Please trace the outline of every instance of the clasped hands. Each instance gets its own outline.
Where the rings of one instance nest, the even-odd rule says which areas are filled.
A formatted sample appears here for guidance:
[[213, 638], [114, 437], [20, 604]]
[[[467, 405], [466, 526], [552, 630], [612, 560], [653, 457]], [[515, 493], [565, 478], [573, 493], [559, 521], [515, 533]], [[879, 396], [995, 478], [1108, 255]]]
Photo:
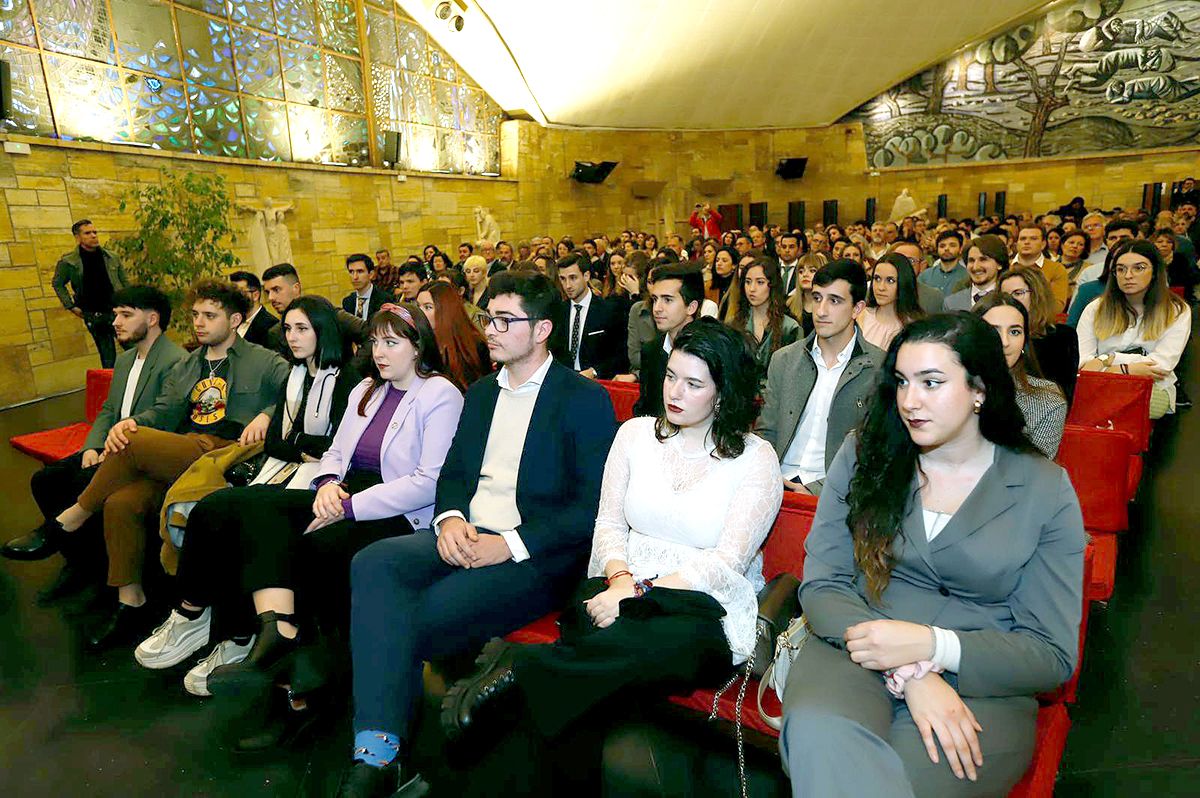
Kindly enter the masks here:
[[507, 543], [500, 534], [486, 534], [480, 535], [476, 527], [462, 518], [452, 516], [440, 522], [437, 543], [438, 554], [449, 565], [465, 568], [479, 568], [495, 565], [511, 559], [512, 553]]
[[[977, 768], [982, 766], [983, 759], [978, 736], [982, 728], [969, 708], [954, 689], [938, 673], [929, 673], [924, 678], [907, 681], [904, 688], [904, 697], [931, 761], [939, 763], [938, 741], [945, 752], [948, 764], [957, 778], [977, 779]], [[854, 662], [870, 670], [883, 671], [932, 658], [934, 645], [930, 627], [905, 621], [875, 620], [857, 624], [848, 628], [844, 634], [846, 649]]]

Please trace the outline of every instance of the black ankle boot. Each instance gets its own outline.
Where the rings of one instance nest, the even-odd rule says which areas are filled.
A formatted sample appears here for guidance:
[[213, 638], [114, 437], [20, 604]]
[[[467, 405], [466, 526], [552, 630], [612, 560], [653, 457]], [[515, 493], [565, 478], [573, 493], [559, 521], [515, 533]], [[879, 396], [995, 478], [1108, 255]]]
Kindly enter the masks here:
[[295, 615], [270, 612], [259, 614], [260, 627], [255, 644], [245, 659], [240, 662], [216, 668], [208, 677], [208, 688], [213, 695], [232, 695], [250, 693], [258, 693], [272, 684], [278, 676], [287, 670], [299, 645], [300, 635], [288, 639], [279, 631], [278, 622], [295, 623]]

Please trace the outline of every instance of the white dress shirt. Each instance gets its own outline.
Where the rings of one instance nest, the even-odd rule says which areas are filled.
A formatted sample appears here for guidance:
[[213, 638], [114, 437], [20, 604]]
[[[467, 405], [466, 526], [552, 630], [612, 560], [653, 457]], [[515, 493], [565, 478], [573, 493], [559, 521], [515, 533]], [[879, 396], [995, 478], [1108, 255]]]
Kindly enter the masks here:
[[134, 361], [127, 379], [122, 401], [119, 419], [124, 419], [132, 416], [132, 408], [137, 384], [145, 362], [145, 357], [137, 357]]
[[260, 304], [256, 304], [246, 316], [241, 325], [237, 328], [237, 332], [240, 337], [244, 338], [246, 333], [257, 314], [262, 310], [262, 306]]
[[815, 337], [810, 352], [817, 369], [817, 380], [807, 400], [795, 433], [781, 464], [781, 471], [785, 479], [806, 485], [824, 479], [826, 475], [826, 445], [829, 412], [840, 379], [850, 361], [857, 338], [856, 332], [843, 349], [838, 353], [835, 365], [831, 367], [826, 365], [824, 356]]
[[[1112, 365], [1140, 363], [1150, 363], [1169, 372], [1166, 376], [1155, 381], [1155, 386], [1168, 394], [1170, 411], [1174, 413], [1176, 402], [1176, 376], [1174, 372], [1190, 336], [1191, 326], [1191, 309], [1185, 305], [1175, 320], [1157, 339], [1149, 340], [1143, 334], [1141, 315], [1122, 333], [1098, 340], [1095, 328], [1095, 320], [1100, 304], [1098, 298], [1084, 308], [1077, 327], [1079, 343], [1079, 366], [1102, 355], [1113, 354]], [[1148, 355], [1124, 354], [1125, 350], [1139, 347], [1145, 349]]]
[[[496, 378], [500, 390], [484, 450], [478, 485], [468, 507], [469, 523], [499, 534], [508, 544], [514, 563], [529, 559], [530, 555], [517, 530], [522, 521], [516, 501], [517, 480], [526, 437], [541, 386], [553, 362], [553, 358], [548, 355], [543, 364], [520, 386], [511, 387], [508, 366], [501, 368]], [[441, 521], [451, 517], [465, 518], [460, 511], [450, 510], [435, 517], [431, 525], [438, 532]]]
[[593, 294], [589, 288], [583, 298], [570, 302], [570, 311], [566, 333], [567, 333], [568, 348], [572, 342], [571, 338], [574, 330], [575, 316], [579, 315], [579, 339], [572, 366], [577, 372], [582, 370], [579, 358], [579, 352], [582, 348], [587, 315], [590, 308], [590, 304]]

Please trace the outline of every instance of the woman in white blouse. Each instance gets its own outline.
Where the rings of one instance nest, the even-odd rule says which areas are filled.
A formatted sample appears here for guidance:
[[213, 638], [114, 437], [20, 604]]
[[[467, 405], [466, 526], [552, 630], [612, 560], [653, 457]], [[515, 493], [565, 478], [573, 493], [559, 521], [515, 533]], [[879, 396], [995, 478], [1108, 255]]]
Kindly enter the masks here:
[[[632, 691], [662, 695], [718, 684], [753, 652], [758, 591], [763, 585], [760, 548], [782, 504], [782, 479], [774, 449], [751, 433], [757, 410], [755, 360], [744, 336], [707, 317], [692, 323], [675, 340], [663, 386], [664, 416], [636, 418], [621, 426], [607, 460], [587, 579], [560, 620], [561, 640], [555, 645], [514, 645], [495, 640], [484, 649], [480, 671], [454, 686], [446, 706], [470, 706], [472, 718], [442, 715], [448, 735], [495, 725], [478, 719], [484, 716], [502, 718], [507, 731], [514, 715], [529, 720], [520, 770], [544, 774], [551, 770], [530, 765], [523, 758], [546, 755], [552, 740], [628, 713], [609, 698]], [[519, 696], [525, 712], [494, 711], [500, 695]], [[519, 792], [530, 785], [504, 785]]]
[[1084, 309], [1078, 325], [1080, 370], [1149, 376], [1156, 380], [1151, 403], [1151, 419], [1174, 412], [1176, 399], [1176, 379], [1174, 370], [1187, 342], [1191, 330], [1190, 307], [1170, 291], [1165, 267], [1155, 246], [1146, 240], [1131, 240], [1112, 252], [1113, 265], [1102, 295]]

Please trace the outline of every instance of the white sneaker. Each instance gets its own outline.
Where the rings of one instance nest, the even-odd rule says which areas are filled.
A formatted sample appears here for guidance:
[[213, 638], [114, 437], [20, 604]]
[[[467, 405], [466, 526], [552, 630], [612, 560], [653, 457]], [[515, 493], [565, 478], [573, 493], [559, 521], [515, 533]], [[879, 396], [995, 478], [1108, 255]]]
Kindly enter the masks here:
[[201, 615], [195, 620], [188, 619], [174, 609], [165, 621], [145, 640], [135, 649], [135, 657], [142, 666], [152, 669], [165, 669], [181, 663], [208, 643], [211, 614], [211, 609], [205, 608]]
[[195, 696], [206, 697], [212, 695], [207, 687], [208, 676], [217, 668], [224, 665], [237, 663], [245, 659], [253, 646], [256, 639], [252, 636], [247, 644], [241, 646], [232, 640], [226, 640], [217, 645], [208, 656], [203, 659], [184, 676], [184, 686], [187, 692]]

